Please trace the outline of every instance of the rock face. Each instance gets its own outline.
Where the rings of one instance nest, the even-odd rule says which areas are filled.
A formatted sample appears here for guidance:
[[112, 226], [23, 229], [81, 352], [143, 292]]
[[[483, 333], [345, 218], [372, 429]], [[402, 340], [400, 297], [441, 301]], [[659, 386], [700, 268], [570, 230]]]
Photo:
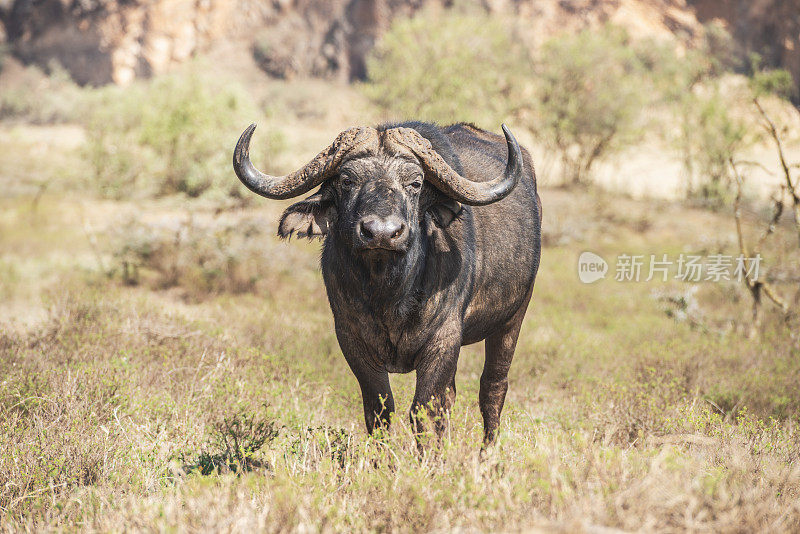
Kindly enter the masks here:
[[66, 68], [77, 82], [82, 84], [127, 83], [136, 77], [164, 71], [177, 62], [185, 61], [203, 44], [225, 36], [229, 28], [228, 22], [236, 3], [234, 0], [164, 0], [158, 1], [112, 0], [16, 0], [0, 12], [0, 20], [5, 26], [8, 40], [15, 54], [26, 62], [46, 65], [55, 59]]
[[[396, 16], [409, 15], [426, 6], [448, 7], [454, 0], [0, 0], [0, 40], [4, 31], [11, 49], [22, 61], [44, 65], [54, 60], [60, 62], [79, 84], [129, 83], [135, 78], [161, 73], [221, 40], [236, 41], [250, 47], [263, 69], [277, 77], [312, 76], [350, 80], [364, 78], [368, 53]], [[799, 0], [472, 0], [488, 11], [512, 16], [520, 23], [522, 36], [531, 47], [560, 31], [573, 31], [609, 22], [625, 26], [634, 37], [667, 37], [685, 43], [695, 42], [702, 33], [701, 22], [719, 18], [746, 47], [762, 51], [770, 64], [787, 66], [800, 81]]]
[[393, 11], [387, 2], [378, 0], [342, 0], [322, 1], [298, 0], [294, 2], [284, 1], [278, 5], [282, 8], [266, 20], [264, 26], [257, 31], [253, 46], [254, 55], [264, 70], [275, 76], [285, 78], [304, 75], [350, 79], [363, 77], [365, 73], [364, 59], [376, 40], [388, 27]]
[[800, 89], [800, 0], [690, 0], [700, 22], [704, 23], [714, 21], [722, 22], [733, 37], [739, 48], [739, 53], [744, 57], [750, 52], [755, 52], [761, 55], [766, 66], [785, 68], [791, 72], [796, 83]]
[[391, 14], [415, 2], [397, 2], [393, 10], [386, 1], [359, 0], [37, 0], [0, 0], [0, 36], [5, 27], [7, 40], [15, 54], [25, 62], [46, 65], [55, 60], [62, 64], [79, 84], [128, 83], [135, 78], [163, 72], [222, 39], [242, 41], [253, 46], [255, 54], [265, 69], [277, 76], [309, 75], [320, 76], [360, 77], [365, 73], [364, 57], [381, 33], [387, 29]]

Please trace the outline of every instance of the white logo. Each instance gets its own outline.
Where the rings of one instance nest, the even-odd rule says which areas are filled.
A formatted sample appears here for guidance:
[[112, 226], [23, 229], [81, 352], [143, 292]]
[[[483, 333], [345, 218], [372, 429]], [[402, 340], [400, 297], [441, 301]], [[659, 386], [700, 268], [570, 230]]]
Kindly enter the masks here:
[[586, 284], [593, 283], [600, 279], [604, 278], [608, 270], [608, 264], [603, 258], [596, 254], [591, 252], [585, 251], [579, 256], [578, 263], [578, 273], [580, 281]]

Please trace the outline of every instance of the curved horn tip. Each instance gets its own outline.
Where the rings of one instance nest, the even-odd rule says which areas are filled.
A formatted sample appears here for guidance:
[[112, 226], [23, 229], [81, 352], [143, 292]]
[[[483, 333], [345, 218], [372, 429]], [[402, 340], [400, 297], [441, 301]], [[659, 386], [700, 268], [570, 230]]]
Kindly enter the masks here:
[[500, 125], [505, 136], [508, 141], [513, 141], [516, 145], [517, 143], [516, 139], [515, 137], [505, 123], [504, 123]]
[[501, 126], [509, 148], [509, 161], [514, 160], [514, 164], [520, 163], [522, 156], [521, 149], [515, 137], [504, 123]]
[[249, 140], [251, 138], [253, 133], [257, 126], [257, 124], [255, 123], [251, 123], [244, 131], [240, 137], [240, 142], [243, 140]]
[[244, 131], [237, 142], [234, 152], [234, 162], [238, 164], [243, 160], [241, 159], [248, 157], [249, 153], [249, 146], [253, 133], [256, 128], [256, 123], [251, 123]]
[[251, 123], [242, 134], [242, 139], [246, 139], [249, 142], [257, 126], [257, 124], [255, 123]]

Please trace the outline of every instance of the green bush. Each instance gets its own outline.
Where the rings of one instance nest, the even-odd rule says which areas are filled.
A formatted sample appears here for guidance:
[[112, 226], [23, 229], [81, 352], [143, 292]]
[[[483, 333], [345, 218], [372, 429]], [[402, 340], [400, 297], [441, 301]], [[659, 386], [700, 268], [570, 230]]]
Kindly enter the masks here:
[[588, 180], [594, 164], [609, 154], [624, 147], [636, 139], [639, 132], [638, 121], [646, 96], [644, 77], [646, 73], [643, 62], [632, 46], [626, 33], [618, 28], [608, 26], [600, 30], [586, 30], [574, 35], [566, 35], [552, 39], [545, 44], [537, 61], [535, 98], [536, 114], [531, 129], [548, 146], [560, 155], [565, 182], [580, 184]]
[[229, 472], [241, 473], [260, 468], [271, 467], [257, 458], [259, 451], [266, 445], [271, 444], [280, 433], [280, 427], [272, 420], [267, 421], [263, 415], [241, 409], [229, 417], [225, 417], [213, 425], [214, 435], [207, 445], [206, 449], [193, 458], [187, 458], [186, 454], [180, 455], [186, 472], [196, 472], [204, 476]]
[[534, 61], [514, 34], [510, 26], [488, 15], [449, 10], [442, 12], [425, 12], [411, 19], [397, 21], [376, 48], [368, 62], [369, 80], [363, 91], [386, 112], [405, 118], [417, 118], [439, 122], [470, 121], [492, 128], [504, 120], [526, 127], [562, 159], [565, 181], [580, 183], [588, 179], [594, 163], [636, 138], [640, 108], [645, 100], [644, 82], [645, 66], [623, 31], [612, 27], [554, 38], [545, 44]]
[[729, 160], [737, 157], [749, 140], [746, 114], [736, 112], [747, 107], [750, 95], [746, 88], [742, 90], [727, 73], [740, 66], [735, 55], [732, 40], [725, 30], [716, 25], [708, 25], [704, 40], [699, 47], [678, 53], [672, 45], [637, 45], [638, 55], [644, 59], [655, 98], [654, 109], [667, 119], [660, 129], [657, 122], [653, 125], [679, 152], [686, 176], [686, 197], [714, 209], [721, 206], [731, 199], [731, 173]]
[[36, 124], [47, 124], [69, 122], [81, 117], [84, 107], [84, 91], [73, 82], [68, 72], [58, 62], [51, 62], [46, 73], [35, 66], [26, 67], [14, 82], [0, 91], [0, 119], [14, 119], [23, 120]]
[[751, 87], [756, 96], [771, 94], [787, 100], [797, 95], [797, 88], [794, 83], [791, 73], [783, 69], [766, 69], [768, 70], [760, 69], [756, 60], [753, 66], [754, 72], [751, 81]]
[[138, 145], [136, 132], [140, 122], [140, 103], [144, 102], [145, 92], [142, 86], [138, 85], [125, 90], [114, 87], [101, 90], [92, 96], [93, 104], [84, 121], [86, 125], [86, 141], [83, 154], [91, 170], [91, 185], [99, 191], [102, 196], [116, 199], [134, 195], [135, 190], [145, 186], [139, 178], [147, 172], [154, 156], [147, 148]]
[[[723, 197], [727, 179], [725, 169], [728, 155], [743, 143], [743, 127], [728, 111], [726, 100], [715, 84], [718, 77], [733, 66], [731, 38], [721, 29], [709, 26], [703, 46], [677, 54], [674, 44], [646, 40], [633, 42], [623, 29], [609, 25], [602, 28], [558, 36], [546, 42], [532, 60], [509, 25], [484, 13], [453, 9], [441, 11], [424, 11], [414, 18], [397, 20], [375, 49], [368, 62], [369, 80], [363, 87], [364, 92], [388, 114], [438, 122], [471, 121], [492, 128], [506, 119], [528, 129], [547, 149], [560, 157], [563, 181], [574, 185], [589, 182], [596, 162], [639, 141], [646, 131], [659, 132], [674, 138], [690, 176], [688, 191], [715, 200]], [[672, 117], [678, 117], [679, 129], [670, 127]], [[692, 185], [698, 174], [697, 191]], [[702, 86], [708, 87], [705, 92], [695, 90]]]
[[[92, 169], [94, 182], [104, 196], [115, 198], [130, 196], [157, 196], [182, 193], [194, 198], [211, 191], [237, 196], [243, 192], [231, 169], [230, 160], [234, 142], [243, 126], [255, 116], [254, 106], [238, 89], [227, 84], [223, 89], [193, 72], [164, 76], [126, 88], [109, 87], [97, 92], [87, 118], [87, 140], [85, 152]], [[260, 143], [255, 151], [259, 161], [270, 160], [282, 147], [282, 136], [269, 127], [272, 137], [265, 143]], [[266, 149], [267, 153], [259, 153], [258, 148]]]
[[748, 129], [745, 120], [732, 112], [732, 98], [724, 93], [718, 82], [712, 81], [695, 91], [687, 94], [681, 104], [683, 112], [680, 123], [680, 136], [687, 176], [687, 198], [695, 199], [711, 207], [720, 207], [732, 199], [732, 175], [729, 161], [734, 160], [746, 145]]
[[440, 13], [427, 10], [410, 19], [398, 19], [377, 45], [367, 63], [369, 80], [363, 87], [365, 94], [387, 113], [400, 118], [411, 118], [444, 123], [470, 121], [495, 129], [508, 115], [522, 104], [519, 96], [521, 87], [525, 85], [531, 65], [525, 50], [498, 19], [482, 14], [468, 14], [452, 10]]

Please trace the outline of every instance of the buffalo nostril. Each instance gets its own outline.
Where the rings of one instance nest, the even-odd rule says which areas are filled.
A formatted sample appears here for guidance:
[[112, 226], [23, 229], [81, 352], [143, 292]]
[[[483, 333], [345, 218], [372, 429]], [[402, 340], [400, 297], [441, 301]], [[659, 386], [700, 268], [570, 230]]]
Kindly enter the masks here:
[[363, 237], [367, 239], [370, 239], [374, 238], [374, 232], [369, 228], [370, 224], [368, 222], [362, 221], [361, 220], [360, 227], [360, 232]]
[[406, 228], [405, 224], [401, 223], [398, 229], [393, 232], [391, 236], [392, 239], [396, 239], [400, 237], [404, 234]]

